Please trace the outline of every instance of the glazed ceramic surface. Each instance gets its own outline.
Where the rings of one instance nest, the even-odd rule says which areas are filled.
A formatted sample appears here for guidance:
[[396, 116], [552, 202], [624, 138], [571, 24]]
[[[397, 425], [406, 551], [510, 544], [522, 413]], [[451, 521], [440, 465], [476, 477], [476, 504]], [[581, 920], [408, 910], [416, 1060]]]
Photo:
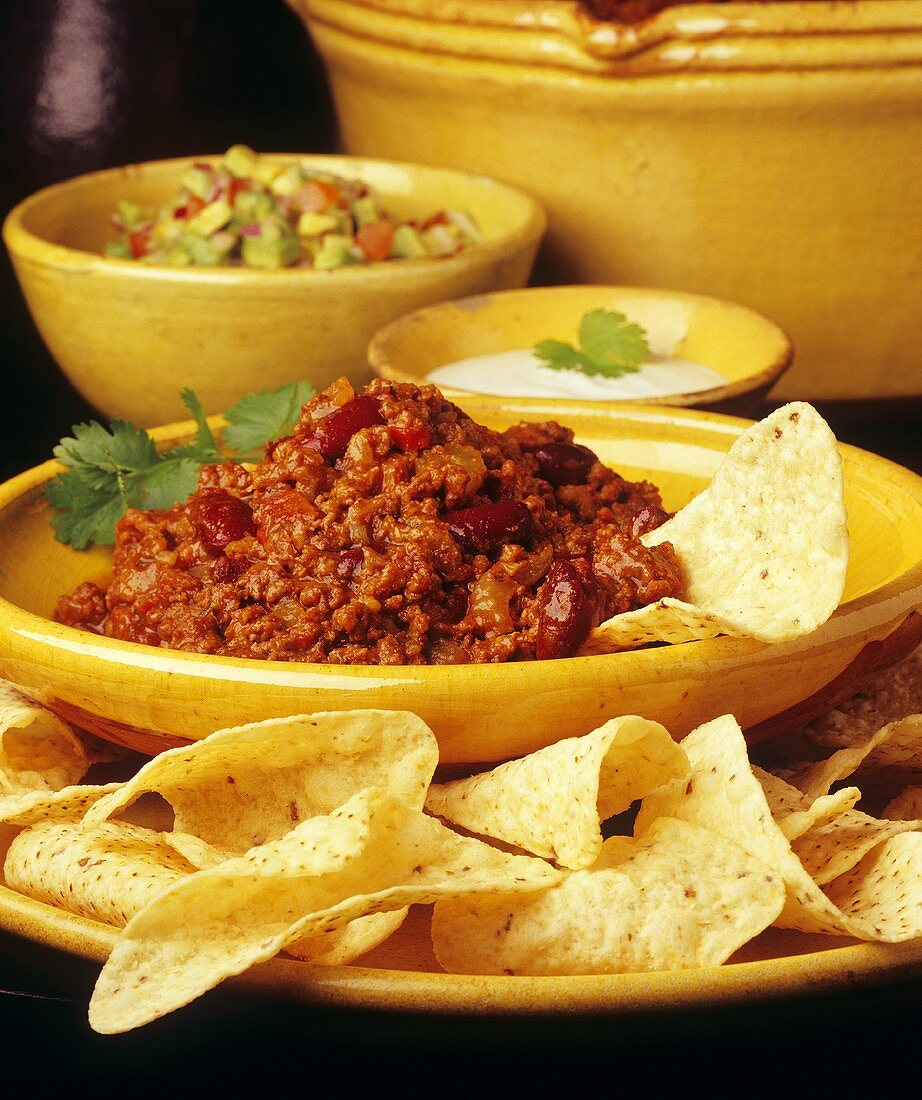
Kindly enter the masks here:
[[[731, 712], [755, 740], [805, 721], [856, 692], [876, 671], [906, 654], [922, 636], [922, 480], [890, 462], [850, 447], [842, 447], [852, 550], [842, 606], [825, 625], [809, 636], [777, 646], [731, 637], [556, 661], [464, 666], [349, 667], [267, 662], [181, 653], [103, 638], [54, 623], [50, 618], [58, 597], [86, 579], [104, 581], [110, 565], [109, 550], [74, 551], [53, 539], [50, 507], [40, 494], [59, 467], [51, 461], [0, 486], [0, 674], [58, 713], [107, 738], [152, 754], [183, 739], [199, 739], [214, 730], [278, 715], [367, 707], [414, 710], [434, 729], [445, 765], [497, 760], [526, 753], [566, 736], [586, 733], [615, 715], [638, 714], [662, 722], [676, 738], [717, 715]], [[661, 486], [666, 507], [674, 511], [703, 488], [746, 421], [693, 411], [588, 405], [579, 410], [570, 402], [563, 417], [580, 440], [628, 477], [648, 477]], [[464, 406], [474, 418], [496, 428], [537, 416], [528, 401], [479, 405], [469, 401]], [[190, 425], [162, 428], [158, 436], [164, 444], [189, 434]]]
[[670, 8], [636, 26], [596, 23], [572, 0], [480, 0], [448, 5], [435, 0], [288, 0], [304, 20], [326, 64], [346, 150], [364, 155], [406, 157], [491, 174], [523, 187], [542, 201], [551, 218], [540, 270], [543, 281], [665, 286], [739, 301], [773, 318], [791, 335], [798, 359], [777, 390], [782, 397], [837, 399], [922, 396], [918, 307], [922, 295], [919, 227], [922, 215], [922, 6], [915, 0], [869, 0], [708, 4]]
[[[231, 981], [259, 991], [280, 993], [310, 1002], [396, 1010], [494, 1015], [564, 1012], [604, 1012], [617, 1015], [645, 1009], [716, 1005], [864, 986], [922, 974], [922, 943], [869, 945], [841, 939], [770, 929], [721, 967], [633, 974], [554, 977], [450, 975], [441, 971], [431, 950], [428, 907], [414, 907], [404, 925], [386, 942], [350, 966], [317, 966], [280, 956]], [[115, 929], [23, 897], [0, 885], [0, 927], [33, 940], [102, 963], [117, 940]]]
[[522, 286], [527, 282], [546, 217], [534, 201], [512, 188], [456, 172], [338, 157], [287, 157], [282, 161], [303, 160], [314, 168], [364, 180], [377, 190], [395, 217], [409, 218], [447, 207], [468, 210], [483, 228], [485, 243], [452, 256], [350, 266], [332, 271], [306, 269], [174, 268], [107, 258], [101, 254], [110, 235], [109, 219], [120, 199], [157, 207], [174, 194], [189, 159], [149, 163], [85, 175], [36, 193], [10, 213], [3, 235], [35, 322], [64, 373], [87, 400], [108, 418], [124, 418], [146, 426], [175, 420], [182, 388], [194, 388], [209, 413], [221, 412], [248, 393], [307, 378], [319, 388], [343, 373], [360, 382], [368, 373], [365, 356], [368, 339], [381, 325], [421, 305], [476, 292]]
[[[591, 310], [606, 309], [620, 312], [645, 329], [650, 346], [662, 354], [695, 361], [724, 375], [725, 383], [710, 389], [643, 399], [644, 404], [694, 407], [743, 415], [752, 413], [790, 364], [793, 352], [789, 339], [775, 324], [747, 309], [714, 299], [653, 289], [576, 286], [518, 290], [474, 297], [424, 308], [391, 323], [372, 338], [368, 353], [371, 368], [380, 376], [419, 383], [436, 368], [466, 358], [531, 347], [547, 337], [577, 344], [580, 319]], [[439, 388], [457, 400], [472, 396], [444, 386]], [[547, 398], [532, 398], [536, 416]], [[562, 401], [550, 402], [558, 411]]]

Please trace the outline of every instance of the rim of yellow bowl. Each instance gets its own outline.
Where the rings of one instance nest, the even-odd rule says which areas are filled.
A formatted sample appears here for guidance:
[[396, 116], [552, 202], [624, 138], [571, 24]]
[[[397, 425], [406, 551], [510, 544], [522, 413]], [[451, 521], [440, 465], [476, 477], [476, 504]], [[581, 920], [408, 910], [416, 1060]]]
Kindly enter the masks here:
[[[260, 269], [238, 266], [215, 267], [203, 266], [180, 267], [142, 263], [63, 245], [26, 227], [28, 218], [36, 209], [66, 193], [92, 187], [95, 182], [124, 176], [126, 182], [151, 170], [167, 172], [196, 162], [207, 163], [218, 161], [222, 154], [203, 154], [140, 162], [78, 175], [45, 187], [21, 200], [5, 217], [1, 235], [12, 257], [53, 268], [108, 273], [141, 280], [190, 282], [223, 285], [254, 282], [286, 284], [296, 280], [319, 283], [328, 278], [385, 282], [395, 276], [395, 264], [388, 262], [349, 265], [330, 271], [299, 267]], [[519, 209], [516, 221], [501, 233], [449, 256], [400, 259], [399, 270], [418, 271], [427, 267], [452, 269], [495, 258], [539, 241], [547, 228], [547, 215], [542, 206], [525, 191], [485, 175], [403, 161], [335, 154], [259, 153], [261, 157], [279, 160], [284, 163], [297, 162], [342, 169], [342, 173], [379, 169], [404, 171], [413, 176], [447, 177], [470, 184], [471, 188], [504, 196]]]
[[682, 84], [689, 73], [736, 74], [742, 71], [775, 72], [866, 68], [873, 63], [887, 68], [917, 64], [922, 57], [922, 14], [915, 0], [784, 0], [736, 0], [730, 3], [676, 3], [634, 22], [598, 19], [574, 0], [472, 0], [452, 10], [439, 0], [288, 0], [289, 5], [310, 25], [362, 43], [363, 50], [383, 46], [452, 63], [522, 67], [534, 74], [556, 71], [568, 77], [676, 77]]

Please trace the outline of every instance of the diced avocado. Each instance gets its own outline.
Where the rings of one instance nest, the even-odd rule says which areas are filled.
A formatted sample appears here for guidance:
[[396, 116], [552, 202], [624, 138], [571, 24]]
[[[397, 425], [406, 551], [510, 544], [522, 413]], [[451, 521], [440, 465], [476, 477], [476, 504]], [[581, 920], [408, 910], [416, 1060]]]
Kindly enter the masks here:
[[127, 241], [120, 239], [107, 243], [105, 250], [105, 254], [111, 258], [133, 259], [133, 253]]
[[395, 231], [390, 251], [390, 256], [398, 258], [407, 258], [422, 257], [428, 254], [423, 240], [419, 232], [410, 225], [401, 225]]
[[183, 187], [203, 201], [208, 201], [214, 189], [214, 176], [210, 169], [202, 168], [193, 166], [186, 170], [183, 175], [181, 181]]
[[353, 239], [349, 237], [333, 234], [328, 234], [322, 241], [321, 245], [314, 257], [314, 265], [316, 269], [326, 270], [357, 262], [357, 258], [352, 251]]
[[125, 232], [133, 232], [148, 220], [149, 216], [138, 204], [127, 201], [119, 201], [117, 205], [117, 218]]
[[280, 175], [284, 171], [284, 166], [277, 162], [260, 159], [257, 163], [252, 178], [261, 183], [267, 187], [271, 185], [272, 181]]
[[224, 158], [225, 168], [235, 177], [241, 179], [252, 178], [257, 167], [258, 160], [257, 155], [251, 148], [242, 144], [237, 144], [228, 149]]
[[243, 222], [250, 221], [259, 221], [273, 212], [276, 207], [271, 195], [260, 191], [241, 191], [236, 196], [234, 202], [234, 215]]
[[306, 212], [301, 215], [298, 222], [297, 231], [300, 236], [318, 236], [324, 233], [337, 229], [340, 225], [339, 219], [333, 215], [310, 212]]
[[181, 244], [176, 244], [164, 255], [161, 262], [165, 263], [172, 266], [188, 266], [192, 264], [192, 257], [190, 252]]
[[367, 195], [355, 200], [352, 205], [352, 213], [359, 227], [381, 219], [381, 209], [376, 199], [372, 195]]
[[254, 267], [273, 269], [285, 267], [296, 261], [300, 254], [300, 247], [297, 238], [291, 235], [269, 236], [264, 235], [257, 237], [244, 237], [242, 245], [242, 256], [244, 263]]
[[179, 244], [188, 254], [192, 263], [199, 266], [217, 266], [221, 261], [221, 255], [211, 245], [208, 239], [188, 233], [181, 237]]
[[281, 196], [292, 196], [300, 189], [304, 182], [300, 167], [296, 165], [290, 165], [274, 178], [269, 185], [273, 194]]
[[187, 222], [186, 229], [189, 233], [196, 234], [206, 237], [227, 225], [233, 215], [233, 211], [229, 203], [223, 199], [219, 199], [206, 206]]

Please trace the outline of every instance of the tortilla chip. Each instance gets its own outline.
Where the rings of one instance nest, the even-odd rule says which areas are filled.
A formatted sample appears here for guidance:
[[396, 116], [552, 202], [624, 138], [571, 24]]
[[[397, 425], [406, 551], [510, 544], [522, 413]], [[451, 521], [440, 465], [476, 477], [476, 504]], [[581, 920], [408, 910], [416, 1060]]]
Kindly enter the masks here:
[[922, 786], [909, 786], [887, 804], [881, 812], [881, 818], [892, 820], [917, 820], [922, 819]]
[[885, 768], [912, 770], [922, 769], [922, 714], [914, 714], [891, 722], [871, 734], [855, 738], [850, 744], [834, 753], [830, 757], [809, 766], [794, 777], [793, 782], [808, 795], [815, 797], [829, 790], [832, 785], [862, 769]]
[[321, 937], [306, 936], [286, 945], [284, 949], [285, 953], [317, 965], [347, 965], [383, 942], [403, 924], [409, 912], [409, 907], [389, 912], [373, 913], [353, 920], [337, 931]]
[[438, 760], [437, 741], [426, 723], [408, 711], [358, 710], [347, 712], [328, 712], [275, 719], [219, 731], [192, 745], [167, 751], [149, 762], [131, 780], [91, 808], [86, 821], [97, 822], [116, 815], [146, 792], [155, 792], [173, 806], [176, 831], [194, 835], [226, 854], [240, 854], [252, 847], [281, 837], [299, 822], [332, 811], [361, 789], [373, 786], [390, 790], [419, 809]]
[[776, 925], [808, 932], [847, 935], [866, 940], [886, 938], [887, 927], [882, 934], [858, 913], [845, 913], [826, 896], [802, 864], [772, 813], [760, 782], [751, 769], [742, 732], [732, 716], [723, 716], [694, 730], [681, 742], [692, 766], [689, 779], [672, 781], [644, 799], [635, 823], [635, 835], [642, 836], [658, 817], [676, 817], [713, 831], [744, 848], [782, 878], [786, 888], [786, 900]]
[[688, 823], [666, 818], [657, 820], [641, 838], [612, 837], [603, 844], [599, 860], [587, 869], [569, 872], [558, 886], [524, 897], [496, 895], [437, 902], [433, 913], [432, 932], [436, 958], [447, 971], [458, 973], [551, 975], [621, 973], [718, 965], [774, 921], [785, 900], [781, 879], [736, 845]]
[[808, 725], [804, 731], [809, 740], [823, 747], [839, 748], [863, 741], [882, 728], [895, 720], [922, 713], [922, 645], [901, 662], [883, 671], [852, 698]]
[[27, 793], [31, 791], [54, 791], [75, 784], [84, 776], [92, 761], [82, 741], [68, 725], [51, 712], [29, 700], [10, 684], [0, 679], [0, 796]]
[[830, 884], [827, 891], [831, 899], [849, 916], [873, 927], [879, 939], [889, 942], [900, 942], [918, 937], [922, 932], [922, 832], [912, 831], [893, 837], [867, 854], [855, 868]]
[[792, 402], [748, 429], [735, 441], [707, 488], [663, 525], [641, 537], [648, 547], [670, 541], [684, 568], [686, 591], [684, 601], [669, 598], [608, 620], [593, 632], [582, 652], [608, 651], [658, 641], [680, 642], [726, 634], [779, 643], [811, 632], [828, 619], [842, 598], [848, 559], [848, 541], [841, 461], [834, 436], [821, 416], [808, 404]]
[[824, 886], [854, 868], [866, 854], [892, 837], [901, 833], [922, 828], [922, 822], [881, 820], [857, 810], [851, 809], [829, 821], [815, 827], [793, 842], [792, 847], [806, 870], [818, 885]]
[[673, 777], [686, 774], [689, 765], [684, 753], [661, 724], [633, 716], [613, 719], [587, 735], [565, 739], [522, 758], [502, 764], [492, 771], [430, 788], [425, 807], [431, 812], [471, 832], [492, 837], [575, 870], [593, 864], [602, 847], [601, 821], [628, 808], [634, 801]]
[[194, 868], [157, 833], [124, 823], [104, 822], [93, 827], [71, 822], [50, 822], [35, 825], [21, 832], [11, 843], [4, 866], [4, 877], [9, 887], [32, 898], [94, 920], [122, 927], [159, 892], [192, 873]]
[[798, 789], [777, 776], [753, 766], [752, 770], [761, 785], [773, 817], [786, 839], [792, 842], [810, 830], [840, 815], [854, 806], [860, 800], [861, 792], [857, 787], [842, 788], [839, 792], [810, 800]]
[[105, 785], [70, 786], [54, 792], [35, 791], [0, 797], [0, 822], [23, 827], [47, 821], [78, 821], [82, 819], [88, 808], [105, 795], [116, 790], [120, 784], [113, 783]]
[[111, 1033], [129, 1030], [182, 1006], [228, 977], [270, 958], [305, 934], [322, 939], [356, 918], [466, 893], [541, 889], [558, 881], [561, 875], [543, 860], [505, 854], [479, 841], [459, 836], [387, 792], [365, 789], [331, 814], [303, 821], [283, 837], [178, 882], [159, 895], [129, 923], [103, 969], [90, 1004], [90, 1022], [97, 1031]]

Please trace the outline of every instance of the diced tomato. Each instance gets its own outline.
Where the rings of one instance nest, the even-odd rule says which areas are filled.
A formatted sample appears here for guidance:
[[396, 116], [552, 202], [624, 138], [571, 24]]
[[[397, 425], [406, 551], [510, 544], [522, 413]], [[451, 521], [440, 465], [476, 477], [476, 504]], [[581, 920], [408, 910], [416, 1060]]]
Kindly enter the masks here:
[[190, 194], [185, 203], [175, 209], [173, 215], [175, 219], [181, 220], [185, 220], [194, 216], [205, 206], [204, 200], [193, 194]]
[[227, 193], [227, 201], [232, 206], [236, 197], [239, 193], [252, 190], [252, 181], [248, 179], [239, 179], [233, 176], [229, 182]]
[[296, 198], [296, 205], [302, 212], [309, 213], [321, 212], [327, 209], [338, 205], [341, 194], [339, 189], [333, 184], [318, 180], [308, 180], [298, 192]]
[[386, 259], [389, 254], [395, 231], [393, 225], [385, 220], [379, 220], [362, 225], [356, 233], [356, 241], [369, 261], [377, 261]]
[[133, 258], [137, 259], [148, 254], [150, 250], [151, 236], [151, 228], [147, 227], [128, 234], [128, 242]]
[[389, 430], [393, 441], [403, 452], [417, 452], [429, 446], [432, 438], [430, 429], [425, 424], [419, 424], [406, 427], [391, 426]]
[[425, 221], [423, 228], [428, 229], [434, 226], [439, 225], [449, 224], [449, 219], [447, 214], [444, 210], [436, 212]]

